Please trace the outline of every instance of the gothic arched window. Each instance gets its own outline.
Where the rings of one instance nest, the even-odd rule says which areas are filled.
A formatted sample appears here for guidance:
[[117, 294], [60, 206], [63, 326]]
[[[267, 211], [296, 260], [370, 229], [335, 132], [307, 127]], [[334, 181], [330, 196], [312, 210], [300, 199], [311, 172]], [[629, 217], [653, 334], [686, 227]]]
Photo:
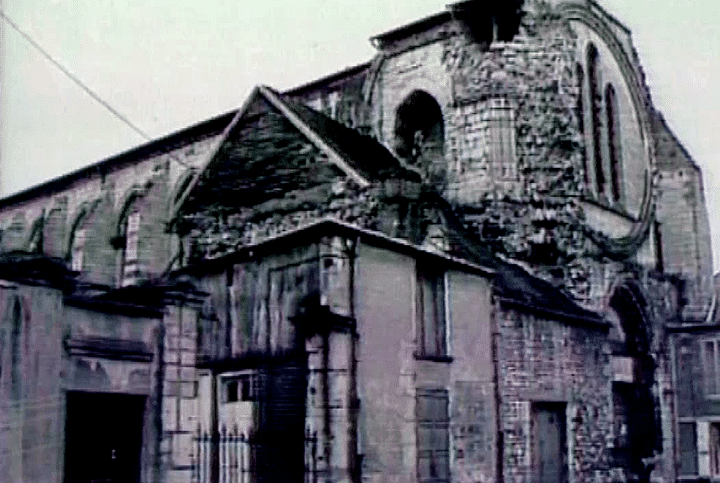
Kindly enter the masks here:
[[612, 193], [613, 201], [617, 202], [621, 200], [622, 194], [622, 181], [621, 177], [622, 169], [622, 158], [620, 132], [620, 122], [617, 102], [617, 98], [614, 87], [609, 83], [605, 90], [605, 97], [608, 135], [608, 150], [610, 162], [610, 169]]
[[602, 138], [602, 95], [600, 91], [600, 84], [598, 64], [599, 56], [597, 48], [591, 43], [587, 51], [587, 60], [588, 82], [590, 102], [591, 118], [592, 123], [591, 127], [592, 161], [594, 167], [595, 177], [595, 184], [598, 196], [604, 194], [606, 180], [603, 165], [601, 140]]
[[582, 66], [579, 62], [576, 66], [576, 73], [579, 90], [576, 105], [576, 115], [578, 119], [578, 129], [583, 144], [582, 147], [582, 156], [584, 171], [584, 178], [586, 186], [589, 187], [591, 182], [590, 171], [591, 167], [587, 164], [587, 156], [585, 148], [585, 101], [584, 97], [585, 93], [584, 87], [585, 79], [584, 71]]

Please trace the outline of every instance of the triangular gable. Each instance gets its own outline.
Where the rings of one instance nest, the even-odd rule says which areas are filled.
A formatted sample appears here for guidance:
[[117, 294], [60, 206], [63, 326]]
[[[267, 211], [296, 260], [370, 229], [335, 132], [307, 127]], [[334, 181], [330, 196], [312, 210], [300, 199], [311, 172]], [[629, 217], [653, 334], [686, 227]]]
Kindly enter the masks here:
[[199, 187], [204, 176], [209, 175], [209, 171], [219, 163], [224, 150], [237, 134], [245, 122], [269, 111], [277, 112], [287, 123], [295, 129], [316, 148], [325, 155], [328, 161], [338, 168], [342, 173], [361, 187], [366, 187], [370, 184], [367, 178], [345, 160], [342, 153], [329, 143], [297, 114], [296, 110], [290, 108], [280, 96], [269, 88], [262, 86], [257, 86], [253, 91], [227, 127], [201, 167], [178, 199], [171, 213], [171, 220], [175, 221], [182, 213], [183, 209]]

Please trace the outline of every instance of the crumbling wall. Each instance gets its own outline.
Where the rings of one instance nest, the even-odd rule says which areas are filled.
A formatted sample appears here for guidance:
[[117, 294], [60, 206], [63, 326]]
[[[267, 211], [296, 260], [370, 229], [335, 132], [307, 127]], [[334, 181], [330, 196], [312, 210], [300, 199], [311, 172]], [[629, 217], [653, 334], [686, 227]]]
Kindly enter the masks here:
[[[511, 42], [494, 42], [488, 47], [475, 43], [468, 35], [458, 34], [445, 39], [444, 65], [452, 77], [456, 104], [449, 144], [450, 167], [448, 196], [454, 201], [456, 212], [463, 217], [468, 228], [477, 234], [480, 241], [490, 244], [494, 251], [534, 267], [539, 274], [563, 281], [570, 286], [584, 282], [587, 276], [580, 260], [591, 254], [591, 245], [584, 233], [584, 215], [579, 200], [584, 188], [584, 147], [578, 126], [576, 107], [580, 90], [575, 68], [576, 45], [574, 36], [568, 25], [549, 7], [539, 4], [523, 18], [520, 34]], [[488, 116], [483, 116], [492, 100], [503, 100], [514, 105], [515, 115], [517, 178], [499, 184], [489, 160], [489, 148], [477, 151], [465, 149], [476, 144], [487, 146]], [[467, 126], [473, 126], [479, 135], [469, 132]]]

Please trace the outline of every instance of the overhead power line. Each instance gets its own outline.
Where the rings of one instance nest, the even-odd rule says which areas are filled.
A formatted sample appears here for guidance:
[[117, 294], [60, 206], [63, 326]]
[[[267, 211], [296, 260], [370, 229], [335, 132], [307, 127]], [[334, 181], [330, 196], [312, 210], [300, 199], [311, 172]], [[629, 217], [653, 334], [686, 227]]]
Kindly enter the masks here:
[[[125, 116], [114, 108], [97, 94], [87, 85], [52, 56], [37, 42], [27, 33], [20, 28], [1, 8], [0, 10], [0, 16], [17, 32], [49, 61], [87, 94], [117, 118], [139, 135], [145, 140], [150, 141], [151, 137], [133, 123]], [[175, 155], [171, 155], [171, 157], [186, 167], [191, 167], [186, 163]]]

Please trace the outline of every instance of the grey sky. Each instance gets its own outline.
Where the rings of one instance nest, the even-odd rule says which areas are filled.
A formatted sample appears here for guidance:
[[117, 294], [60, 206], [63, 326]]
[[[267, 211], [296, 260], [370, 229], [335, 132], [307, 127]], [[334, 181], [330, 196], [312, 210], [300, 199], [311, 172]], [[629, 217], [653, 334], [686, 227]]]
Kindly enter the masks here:
[[[448, 0], [365, 1], [335, 0], [151, 0], [0, 0], [3, 10], [53, 56], [115, 108], [153, 138], [238, 107], [258, 82], [281, 90], [370, 59], [374, 53], [368, 39], [375, 34], [443, 9]], [[143, 139], [84, 93], [5, 23], [0, 26], [0, 188], [4, 196], [142, 143]], [[599, 1], [631, 29], [655, 102], [683, 143], [704, 170], [706, 195], [714, 238], [715, 268], [720, 268], [720, 157], [718, 149], [720, 62], [714, 53], [720, 46], [720, 3], [716, 0], [603, 0]]]

